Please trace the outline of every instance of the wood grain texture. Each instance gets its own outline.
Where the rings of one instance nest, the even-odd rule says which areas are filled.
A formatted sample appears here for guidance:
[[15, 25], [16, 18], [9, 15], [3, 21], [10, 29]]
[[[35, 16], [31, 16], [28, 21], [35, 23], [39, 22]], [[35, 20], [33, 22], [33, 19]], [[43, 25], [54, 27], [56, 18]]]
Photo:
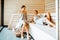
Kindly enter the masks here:
[[26, 5], [27, 12], [28, 14], [32, 13], [30, 14], [34, 13], [35, 8], [37, 10], [38, 10], [39, 13], [43, 13], [44, 11], [44, 0], [5, 0], [4, 5], [5, 3], [4, 8], [4, 24], [7, 25], [8, 25], [9, 22], [12, 14], [14, 14], [18, 13], [19, 10], [21, 10], [21, 6], [24, 5]]
[[55, 13], [55, 0], [28, 0], [30, 1], [26, 0], [5, 0], [4, 3], [4, 24], [7, 25], [9, 24], [10, 19], [12, 15], [12, 14], [16, 14], [20, 12], [21, 8], [22, 5], [26, 5], [27, 13], [28, 14], [33, 14], [34, 12], [34, 10], [38, 10], [39, 13], [49, 12], [47, 11]]
[[59, 1], [59, 33], [60, 31], [60, 0]]
[[56, 8], [55, 4], [55, 0], [45, 0], [45, 12], [49, 12], [48, 11], [53, 13], [57, 12], [54, 10], [56, 10], [55, 6]]

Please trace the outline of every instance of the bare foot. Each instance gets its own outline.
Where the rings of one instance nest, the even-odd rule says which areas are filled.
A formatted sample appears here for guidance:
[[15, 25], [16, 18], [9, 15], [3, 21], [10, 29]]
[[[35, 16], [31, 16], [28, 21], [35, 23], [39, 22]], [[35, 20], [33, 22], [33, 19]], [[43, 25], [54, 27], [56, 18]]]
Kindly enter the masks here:
[[23, 37], [20, 38], [23, 39]]

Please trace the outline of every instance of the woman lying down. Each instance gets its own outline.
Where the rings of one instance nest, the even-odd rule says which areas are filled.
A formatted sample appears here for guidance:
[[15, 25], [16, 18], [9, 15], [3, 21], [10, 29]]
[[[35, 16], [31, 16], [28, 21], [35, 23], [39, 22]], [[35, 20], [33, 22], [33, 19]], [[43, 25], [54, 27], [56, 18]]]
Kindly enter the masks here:
[[40, 17], [38, 14], [38, 11], [36, 10], [34, 10], [34, 15], [32, 19], [32, 22], [37, 24], [41, 24], [48, 25], [51, 27], [55, 27], [55, 23], [52, 18], [50, 13], [49, 12], [45, 14], [45, 16], [44, 17]]

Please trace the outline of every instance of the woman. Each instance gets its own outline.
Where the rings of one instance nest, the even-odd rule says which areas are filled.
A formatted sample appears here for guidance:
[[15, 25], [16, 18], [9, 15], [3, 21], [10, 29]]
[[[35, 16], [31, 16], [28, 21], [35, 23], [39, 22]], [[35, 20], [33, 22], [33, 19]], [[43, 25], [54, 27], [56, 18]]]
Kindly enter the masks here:
[[29, 26], [28, 22], [25, 21], [23, 24], [21, 32], [21, 37], [23, 40], [23, 32], [26, 31], [27, 35], [27, 39], [29, 40]]
[[27, 15], [26, 6], [24, 5], [22, 5], [20, 13], [20, 18], [18, 23], [16, 27], [17, 28], [21, 27], [24, 21], [27, 21]]
[[51, 27], [55, 26], [55, 23], [52, 18], [50, 12], [48, 12], [45, 16], [46, 21]]
[[36, 21], [41, 17], [39, 16], [38, 15], [38, 11], [36, 10], [34, 10], [34, 14], [32, 18], [32, 22], [35, 23], [36, 23]]
[[51, 27], [55, 26], [55, 23], [52, 18], [49, 12], [47, 13], [46, 13], [45, 17], [38, 17], [37, 12], [38, 11], [34, 11], [37, 13], [34, 13], [33, 19], [36, 24], [47, 24], [45, 25], [49, 24]]
[[26, 6], [24, 4], [21, 8], [21, 11], [23, 15], [23, 19], [22, 20], [24, 21], [23, 24], [21, 31], [21, 37], [23, 40], [23, 35], [24, 29], [26, 31], [27, 35], [27, 39], [29, 40], [29, 25], [27, 21], [27, 15]]
[[[28, 24], [27, 21], [27, 15], [26, 6], [24, 5], [22, 5], [21, 10], [21, 16], [19, 20], [19, 22], [16, 27], [17, 28], [19, 29], [19, 27], [23, 27], [21, 29], [21, 37], [23, 40], [23, 34], [25, 28], [26, 31], [28, 36], [29, 32], [28, 34], [29, 26], [26, 24]], [[26, 27], [26, 25], [27, 25], [27, 26]]]

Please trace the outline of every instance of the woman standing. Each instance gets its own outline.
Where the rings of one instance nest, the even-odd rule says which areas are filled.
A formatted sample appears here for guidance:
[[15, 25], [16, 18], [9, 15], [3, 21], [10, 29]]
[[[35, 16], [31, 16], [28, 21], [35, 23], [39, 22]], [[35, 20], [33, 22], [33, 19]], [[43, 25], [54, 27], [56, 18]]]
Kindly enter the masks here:
[[[29, 25], [27, 21], [27, 15], [26, 6], [24, 5], [22, 5], [21, 10], [21, 16], [19, 22], [16, 27], [17, 29], [17, 26], [19, 30], [19, 26], [20, 28], [22, 26], [21, 31], [21, 37], [23, 40], [23, 33], [26, 29], [27, 37], [28, 40], [29, 38]], [[20, 25], [21, 25], [21, 26], [20, 26]]]
[[21, 12], [23, 16], [22, 21], [23, 19], [23, 24], [21, 32], [21, 37], [23, 40], [23, 33], [26, 29], [27, 36], [27, 39], [29, 39], [29, 24], [27, 20], [27, 15], [26, 6], [24, 4], [21, 8]]

